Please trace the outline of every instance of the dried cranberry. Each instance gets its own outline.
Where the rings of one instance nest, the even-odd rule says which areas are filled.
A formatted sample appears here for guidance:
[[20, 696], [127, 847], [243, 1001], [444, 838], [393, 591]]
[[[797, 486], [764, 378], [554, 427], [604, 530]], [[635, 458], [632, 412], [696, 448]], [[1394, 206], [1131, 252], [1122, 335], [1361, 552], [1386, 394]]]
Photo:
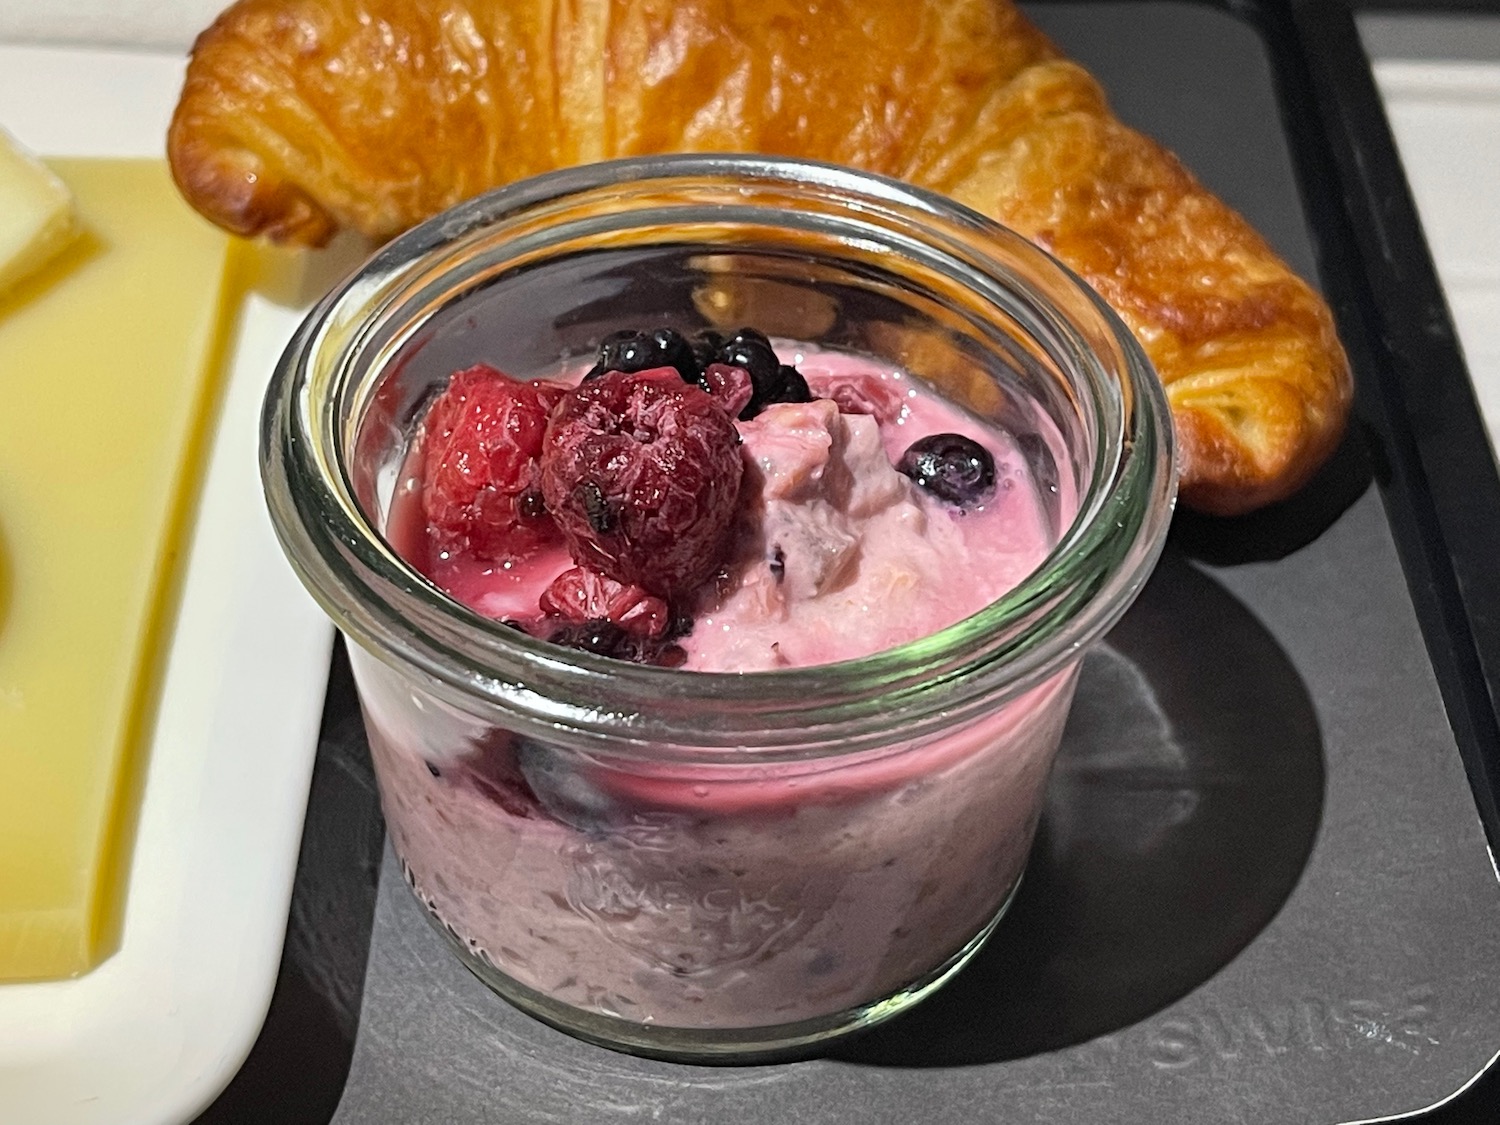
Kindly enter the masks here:
[[624, 584], [637, 586], [666, 599], [693, 589], [713, 573], [727, 549], [743, 469], [737, 429], [725, 411], [699, 386], [683, 383], [673, 368], [631, 374], [612, 372], [573, 389], [558, 404], [549, 425], [540, 462], [540, 480], [545, 503], [567, 542], [575, 562]]
[[518, 382], [483, 364], [458, 371], [428, 410], [424, 420], [422, 505], [433, 546], [441, 553], [466, 551], [485, 559], [522, 557], [559, 534], [542, 504], [538, 481], [538, 460], [551, 410], [566, 392], [566, 387], [542, 382]]

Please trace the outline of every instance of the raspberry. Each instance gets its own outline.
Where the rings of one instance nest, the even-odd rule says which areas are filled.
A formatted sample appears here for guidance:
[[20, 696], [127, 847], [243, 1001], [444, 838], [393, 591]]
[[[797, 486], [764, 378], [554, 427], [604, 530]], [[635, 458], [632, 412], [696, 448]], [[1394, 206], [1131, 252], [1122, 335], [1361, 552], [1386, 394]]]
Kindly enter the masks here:
[[426, 414], [422, 504], [433, 546], [445, 555], [465, 550], [485, 559], [520, 558], [558, 535], [552, 520], [547, 516], [537, 481], [537, 464], [551, 410], [567, 391], [565, 387], [541, 382], [521, 383], [483, 364], [457, 372]]
[[667, 603], [638, 586], [627, 586], [596, 572], [579, 567], [561, 573], [540, 597], [539, 606], [544, 613], [575, 623], [607, 621], [634, 635], [656, 638], [666, 633], [671, 625], [671, 614]]
[[634, 374], [611, 372], [569, 391], [554, 411], [542, 453], [540, 479], [545, 502], [579, 565], [668, 599], [691, 590], [713, 574], [727, 548], [743, 470], [736, 427], [719, 403], [699, 387], [684, 383], [674, 369], [665, 368]]

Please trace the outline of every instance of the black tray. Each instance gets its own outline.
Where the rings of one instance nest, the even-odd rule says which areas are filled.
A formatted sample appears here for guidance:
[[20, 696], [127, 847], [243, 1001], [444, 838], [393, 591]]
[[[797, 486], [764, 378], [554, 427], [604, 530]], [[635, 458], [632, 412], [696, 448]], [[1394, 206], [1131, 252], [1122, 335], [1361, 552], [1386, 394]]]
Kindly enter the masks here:
[[[1336, 4], [1103, 2], [1031, 5], [1037, 20], [1103, 81], [1120, 116], [1162, 139], [1329, 295], [1358, 376], [1357, 424], [1329, 468], [1295, 501], [1241, 521], [1178, 518], [1163, 562], [1142, 599], [1087, 665], [1032, 865], [1013, 914], [971, 968], [918, 1010], [820, 1060], [790, 1066], [708, 1070], [643, 1062], [576, 1043], [518, 1014], [474, 982], [431, 934], [390, 863], [346, 662], [336, 649], [282, 968], [267, 1024], [246, 1066], [199, 1122], [906, 1120], [1343, 1121], [1418, 1110], [1455, 1091], [1500, 1051], [1499, 894], [1484, 842], [1500, 838], [1500, 736], [1493, 693], [1500, 667], [1500, 482], [1348, 7]], [[1426, 1121], [1496, 1121], [1500, 1080], [1488, 1075]]]

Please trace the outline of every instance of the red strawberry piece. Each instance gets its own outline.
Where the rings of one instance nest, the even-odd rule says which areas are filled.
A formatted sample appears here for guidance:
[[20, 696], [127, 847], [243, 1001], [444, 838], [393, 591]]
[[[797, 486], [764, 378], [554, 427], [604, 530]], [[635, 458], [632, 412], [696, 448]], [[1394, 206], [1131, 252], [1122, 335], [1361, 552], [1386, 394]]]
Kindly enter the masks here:
[[557, 536], [555, 525], [547, 515], [538, 484], [538, 464], [549, 415], [567, 388], [543, 382], [518, 382], [483, 364], [457, 372], [426, 414], [422, 502], [433, 546], [443, 554], [468, 552], [487, 560], [521, 558]]
[[540, 597], [539, 606], [543, 612], [575, 623], [608, 621], [637, 636], [656, 638], [666, 633], [672, 621], [668, 604], [639, 586], [625, 585], [596, 572], [578, 566], [560, 574]]
[[691, 590], [711, 576], [727, 551], [743, 469], [737, 428], [722, 406], [699, 386], [685, 383], [674, 369], [662, 368], [634, 374], [611, 372], [571, 390], [557, 406], [548, 428], [539, 477], [546, 505], [565, 538], [575, 562], [627, 586], [636, 585], [667, 600]]

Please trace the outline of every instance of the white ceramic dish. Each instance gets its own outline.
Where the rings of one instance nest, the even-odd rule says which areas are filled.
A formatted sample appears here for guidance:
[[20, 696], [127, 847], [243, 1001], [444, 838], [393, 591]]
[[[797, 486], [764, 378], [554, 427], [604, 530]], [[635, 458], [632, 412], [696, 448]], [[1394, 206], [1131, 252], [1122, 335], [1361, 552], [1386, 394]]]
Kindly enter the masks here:
[[[244, 310], [203, 491], [150, 754], [120, 949], [94, 972], [70, 982], [0, 986], [0, 1125], [125, 1125], [190, 1121], [235, 1074], [259, 1032], [277, 975], [327, 674], [332, 629], [283, 561], [262, 502], [256, 458], [258, 416], [265, 380], [302, 312], [253, 297]], [[0, 45], [0, 123], [43, 155], [158, 156], [181, 81], [180, 56]]]

